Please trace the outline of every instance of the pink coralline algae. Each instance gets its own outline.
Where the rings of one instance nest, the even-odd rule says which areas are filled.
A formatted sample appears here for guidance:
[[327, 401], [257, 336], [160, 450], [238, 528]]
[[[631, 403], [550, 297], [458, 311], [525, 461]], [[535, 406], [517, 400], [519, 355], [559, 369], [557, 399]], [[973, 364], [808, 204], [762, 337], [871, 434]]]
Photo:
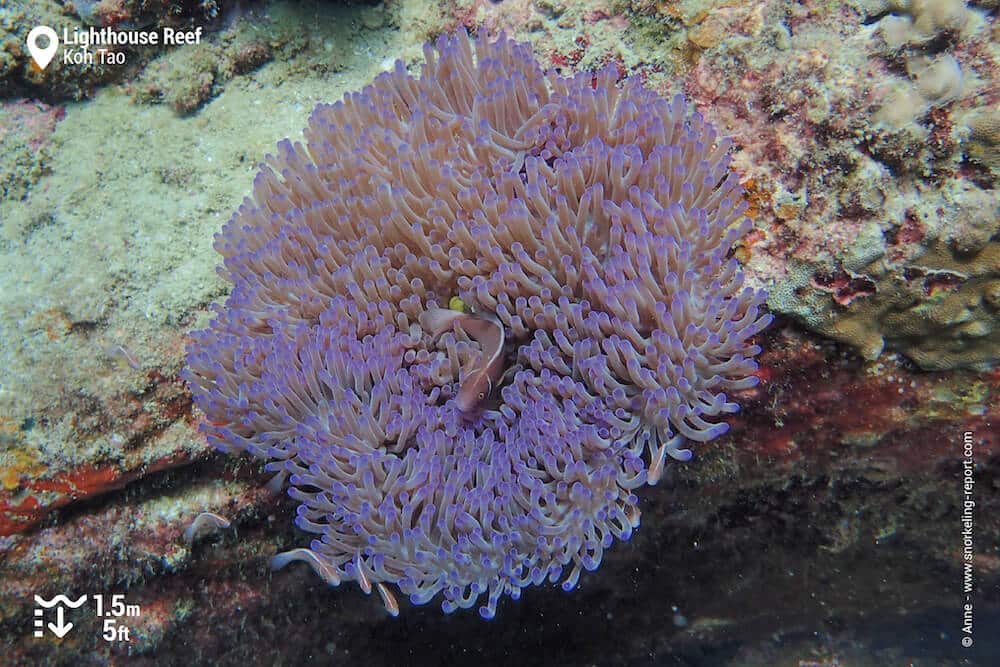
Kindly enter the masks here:
[[[287, 479], [289, 495], [299, 503], [296, 526], [317, 536], [308, 547], [280, 555], [275, 564], [304, 559], [331, 585], [354, 579], [367, 593], [376, 586], [390, 612], [397, 613], [396, 589], [421, 605], [439, 596], [445, 612], [476, 605], [485, 619], [494, 616], [499, 598], [548, 581], [572, 590], [583, 570], [594, 570], [615, 539], [627, 540], [639, 523], [637, 488], [661, 478], [666, 457], [688, 460], [687, 442], [706, 442], [728, 430], [720, 418], [739, 409], [725, 394], [755, 385], [757, 347], [749, 339], [769, 324], [764, 293], [747, 287], [731, 247], [750, 227], [737, 177], [728, 169], [728, 143], [678, 98], [669, 103], [631, 78], [619, 82], [616, 68], [566, 77], [542, 71], [528, 47], [505, 38], [471, 41], [464, 32], [427, 47], [420, 77], [410, 76], [401, 63], [360, 92], [313, 111], [301, 144], [283, 140], [257, 176], [252, 192], [215, 240], [232, 293], [205, 330], [193, 332], [186, 373], [211, 443], [222, 451], [251, 453]], [[474, 411], [458, 409], [462, 383], [492, 362], [499, 343], [504, 359]], [[450, 306], [503, 328], [503, 336], [475, 336], [460, 319], [433, 332], [421, 325]]]

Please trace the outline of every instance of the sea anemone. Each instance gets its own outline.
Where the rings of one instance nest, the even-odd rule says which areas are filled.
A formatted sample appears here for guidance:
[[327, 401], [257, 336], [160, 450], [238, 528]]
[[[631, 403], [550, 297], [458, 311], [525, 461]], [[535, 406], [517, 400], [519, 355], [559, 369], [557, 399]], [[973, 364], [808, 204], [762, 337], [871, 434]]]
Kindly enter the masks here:
[[[542, 70], [527, 46], [502, 37], [493, 42], [459, 33], [425, 48], [426, 63], [416, 78], [399, 63], [363, 90], [314, 109], [301, 142], [282, 141], [257, 174], [252, 192], [214, 241], [233, 291], [205, 330], [193, 332], [186, 374], [212, 445], [227, 452], [248, 452], [282, 475], [298, 507], [296, 525], [316, 539], [274, 561], [306, 560], [331, 585], [354, 579], [367, 593], [375, 585], [390, 611], [397, 612], [395, 588], [420, 605], [438, 597], [445, 612], [478, 604], [483, 618], [494, 616], [499, 598], [548, 581], [572, 590], [583, 570], [594, 570], [615, 539], [627, 540], [640, 522], [636, 488], [659, 480], [667, 458], [688, 460], [687, 442], [706, 442], [728, 430], [719, 417], [739, 409], [724, 393], [755, 386], [752, 337], [768, 324], [763, 292], [747, 288], [731, 247], [750, 227], [737, 178], [728, 168], [729, 143], [678, 97], [669, 103], [632, 78], [619, 82], [615, 67], [567, 77]], [[464, 383], [480, 382], [486, 389], [460, 402]]]

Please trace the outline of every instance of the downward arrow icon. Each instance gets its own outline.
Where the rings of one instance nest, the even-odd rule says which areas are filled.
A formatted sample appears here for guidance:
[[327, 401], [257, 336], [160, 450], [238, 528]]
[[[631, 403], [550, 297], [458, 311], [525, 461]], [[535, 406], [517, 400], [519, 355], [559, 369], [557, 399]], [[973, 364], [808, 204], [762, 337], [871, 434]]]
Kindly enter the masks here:
[[64, 623], [64, 610], [61, 606], [57, 608], [57, 623], [48, 623], [48, 628], [59, 638], [63, 637], [73, 628], [73, 623]]

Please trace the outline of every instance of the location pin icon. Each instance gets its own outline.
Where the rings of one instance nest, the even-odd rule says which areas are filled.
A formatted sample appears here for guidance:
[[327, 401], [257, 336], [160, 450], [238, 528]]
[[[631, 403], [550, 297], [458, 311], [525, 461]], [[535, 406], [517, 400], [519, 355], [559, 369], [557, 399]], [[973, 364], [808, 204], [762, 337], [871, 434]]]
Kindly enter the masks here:
[[[56, 31], [47, 26], [41, 25], [32, 29], [29, 33], [26, 41], [29, 52], [31, 56], [40, 70], [44, 70], [54, 57], [58, 46], [58, 37]], [[48, 45], [42, 48], [39, 44], [39, 38], [43, 36], [47, 37], [48, 41]]]

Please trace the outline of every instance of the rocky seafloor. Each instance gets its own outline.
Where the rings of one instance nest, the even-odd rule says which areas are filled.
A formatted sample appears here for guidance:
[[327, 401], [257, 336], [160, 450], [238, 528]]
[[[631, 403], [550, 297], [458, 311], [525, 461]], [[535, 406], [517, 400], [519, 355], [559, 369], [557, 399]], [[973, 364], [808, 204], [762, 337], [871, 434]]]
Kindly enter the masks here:
[[[1000, 665], [1000, 490], [997, 418], [1000, 413], [1000, 87], [997, 7], [991, 0], [710, 1], [404, 0], [393, 2], [43, 2], [0, 4], [0, 571], [0, 636], [4, 664], [209, 663], [463, 664], [852, 665]], [[729, 434], [698, 448], [694, 461], [671, 466], [661, 485], [641, 491], [642, 526], [571, 593], [543, 585], [501, 603], [495, 621], [406, 604], [397, 619], [353, 587], [328, 588], [304, 566], [271, 573], [269, 557], [304, 541], [292, 524], [294, 502], [268, 492], [258, 463], [212, 452], [197, 429], [202, 419], [179, 376], [188, 332], [206, 323], [209, 304], [225, 295], [211, 239], [249, 190], [257, 163], [283, 137], [297, 137], [314, 105], [362, 87], [397, 58], [418, 69], [423, 41], [462, 27], [492, 36], [502, 30], [533, 45], [542, 64], [566, 72], [613, 64], [668, 97], [680, 92], [733, 143], [733, 166], [743, 183], [754, 228], [735, 251], [753, 284], [769, 288], [775, 323], [761, 335], [760, 386], [744, 391]], [[127, 50], [125, 66], [32, 66], [24, 45], [31, 26], [206, 29], [202, 44]], [[34, 595], [122, 594], [142, 612], [128, 622], [130, 641], [105, 641], [100, 620], [82, 611], [67, 614], [75, 626], [64, 638], [34, 636]], [[963, 647], [963, 450], [971, 442], [975, 483], [974, 646]], [[227, 516], [233, 528], [187, 543], [183, 532], [203, 510]]]

